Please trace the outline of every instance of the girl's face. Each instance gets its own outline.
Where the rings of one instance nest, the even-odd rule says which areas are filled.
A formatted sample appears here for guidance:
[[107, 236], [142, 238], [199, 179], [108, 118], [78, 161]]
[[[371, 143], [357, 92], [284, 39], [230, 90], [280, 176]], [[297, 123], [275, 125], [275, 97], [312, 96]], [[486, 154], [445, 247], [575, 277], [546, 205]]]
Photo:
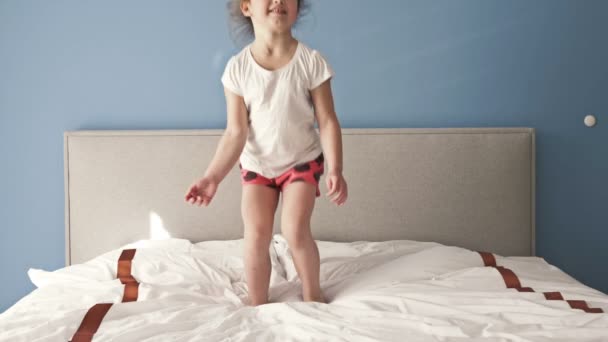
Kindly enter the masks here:
[[290, 31], [297, 19], [298, 13], [298, 0], [244, 0], [241, 4], [241, 9], [244, 15], [252, 19], [254, 30], [264, 29], [272, 32], [279, 33]]

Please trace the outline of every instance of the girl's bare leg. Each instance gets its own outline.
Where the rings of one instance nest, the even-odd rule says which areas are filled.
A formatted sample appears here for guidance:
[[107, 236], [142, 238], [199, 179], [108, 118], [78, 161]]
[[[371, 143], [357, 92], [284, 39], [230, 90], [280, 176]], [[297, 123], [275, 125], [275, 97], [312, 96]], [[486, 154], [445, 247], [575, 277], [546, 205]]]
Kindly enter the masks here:
[[286, 186], [283, 191], [283, 199], [281, 221], [281, 227], [282, 233], [289, 245], [291, 251], [295, 266], [303, 286], [303, 297], [304, 301], [310, 301], [325, 302], [320, 287], [319, 277], [320, 265], [319, 251], [311, 233], [310, 221], [316, 197], [316, 187], [311, 184], [303, 182], [294, 182]]
[[244, 226], [244, 259], [246, 279], [249, 293], [249, 305], [255, 306], [268, 303], [268, 294], [271, 269], [271, 265], [269, 253], [269, 248], [272, 237], [274, 214], [277, 206], [279, 195], [278, 191], [263, 185], [247, 184], [243, 186], [241, 209]]

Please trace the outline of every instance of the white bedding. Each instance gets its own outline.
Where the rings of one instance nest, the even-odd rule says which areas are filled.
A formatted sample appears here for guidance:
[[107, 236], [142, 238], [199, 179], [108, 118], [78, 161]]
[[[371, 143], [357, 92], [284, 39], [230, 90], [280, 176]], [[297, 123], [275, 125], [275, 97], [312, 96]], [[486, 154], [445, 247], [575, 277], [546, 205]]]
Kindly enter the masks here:
[[[145, 240], [108, 252], [85, 263], [63, 268], [53, 272], [30, 268], [28, 275], [37, 288], [0, 316], [0, 341], [67, 341], [73, 336], [88, 309], [96, 303], [115, 303], [104, 318], [92, 341], [608, 341], [608, 313], [587, 313], [571, 308], [565, 300], [547, 300], [542, 293], [559, 291], [566, 300], [584, 300], [590, 306], [608, 312], [608, 296], [583, 285], [555, 267], [536, 257], [496, 257], [497, 264], [512, 270], [520, 280], [522, 287], [531, 287], [536, 292], [522, 292], [506, 288], [504, 280], [496, 268], [485, 266], [478, 252], [427, 242], [405, 241], [338, 243], [318, 241], [321, 258], [321, 283], [329, 304], [301, 302], [299, 281], [286, 242], [280, 235], [275, 235], [270, 249], [272, 264], [270, 296], [271, 304], [251, 308], [243, 303], [247, 296], [243, 270], [242, 240], [205, 242], [193, 244], [186, 240], [172, 239], [159, 241]], [[122, 249], [137, 248], [132, 264], [132, 275], [140, 283], [137, 302], [121, 303], [124, 286], [116, 277], [117, 261]]]

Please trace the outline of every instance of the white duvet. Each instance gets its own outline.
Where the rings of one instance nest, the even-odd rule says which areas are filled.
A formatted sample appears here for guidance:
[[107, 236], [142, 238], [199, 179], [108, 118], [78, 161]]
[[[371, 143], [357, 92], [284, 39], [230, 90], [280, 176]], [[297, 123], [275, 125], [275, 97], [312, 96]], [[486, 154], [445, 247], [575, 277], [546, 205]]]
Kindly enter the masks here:
[[[140, 241], [106, 253], [85, 263], [66, 267], [53, 272], [30, 268], [28, 275], [37, 288], [0, 316], [0, 341], [69, 341], [78, 328], [87, 310], [96, 303], [115, 303], [105, 316], [92, 341], [608, 341], [608, 313], [587, 313], [573, 308], [564, 300], [547, 300], [542, 292], [560, 292], [565, 300], [584, 300], [590, 306], [608, 312], [608, 296], [583, 285], [555, 267], [536, 257], [496, 257], [497, 264], [514, 271], [523, 287], [531, 287], [536, 292], [521, 292], [508, 288], [496, 268], [485, 266], [478, 252], [436, 243], [408, 241], [337, 243], [318, 241], [321, 260], [321, 285], [330, 304], [301, 302], [300, 285], [287, 244], [280, 235], [275, 235], [270, 249], [272, 265], [269, 304], [256, 307], [246, 306], [247, 290], [243, 269], [242, 240], [205, 242], [193, 244], [186, 240]], [[124, 286], [116, 277], [117, 262], [122, 249], [137, 248], [132, 264], [132, 275], [140, 284], [137, 302], [121, 303]]]

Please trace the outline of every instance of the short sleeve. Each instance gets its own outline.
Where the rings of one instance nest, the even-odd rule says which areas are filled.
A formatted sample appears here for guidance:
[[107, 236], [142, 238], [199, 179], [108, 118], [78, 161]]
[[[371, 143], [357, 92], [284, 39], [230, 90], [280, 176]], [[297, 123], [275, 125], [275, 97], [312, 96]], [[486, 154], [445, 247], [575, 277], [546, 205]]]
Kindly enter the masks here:
[[312, 56], [312, 61], [310, 82], [309, 89], [310, 90], [314, 89], [320, 85], [327, 80], [334, 76], [334, 71], [324, 57], [317, 51], [313, 51]]
[[227, 63], [223, 74], [221, 78], [222, 83], [227, 89], [240, 96], [244, 96], [241, 88], [241, 84], [240, 80], [241, 80], [238, 64], [235, 57], [233, 55]]

